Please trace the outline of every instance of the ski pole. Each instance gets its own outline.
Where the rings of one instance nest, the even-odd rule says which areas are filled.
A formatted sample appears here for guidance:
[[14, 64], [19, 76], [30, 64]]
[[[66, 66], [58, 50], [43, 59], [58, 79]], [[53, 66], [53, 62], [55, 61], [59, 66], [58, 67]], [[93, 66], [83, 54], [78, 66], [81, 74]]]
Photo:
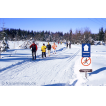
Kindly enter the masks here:
[[40, 61], [40, 57], [38, 56], [38, 52], [37, 55], [39, 58]]

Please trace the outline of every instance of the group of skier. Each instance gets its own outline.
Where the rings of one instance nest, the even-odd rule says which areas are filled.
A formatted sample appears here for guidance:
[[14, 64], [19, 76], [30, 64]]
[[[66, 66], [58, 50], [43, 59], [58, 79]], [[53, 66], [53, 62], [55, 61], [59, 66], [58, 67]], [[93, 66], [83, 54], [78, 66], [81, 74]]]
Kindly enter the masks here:
[[[48, 41], [48, 44], [45, 46], [44, 42], [43, 45], [41, 48], [42, 54], [42, 58], [45, 57], [46, 57], [46, 48], [48, 51], [48, 56], [50, 56], [50, 52], [52, 47], [53, 49], [53, 55], [55, 53], [56, 55], [56, 50], [57, 46], [54, 42], [52, 46], [51, 45]], [[32, 49], [32, 57], [34, 60], [34, 56], [36, 61], [36, 52], [38, 48], [34, 41], [33, 40], [33, 44], [29, 47]]]
[[59, 43], [62, 44], [62, 42], [58, 42], [59, 45]]
[[68, 49], [68, 45], [70, 49], [71, 47], [71, 42], [68, 43], [67, 41], [66, 45]]

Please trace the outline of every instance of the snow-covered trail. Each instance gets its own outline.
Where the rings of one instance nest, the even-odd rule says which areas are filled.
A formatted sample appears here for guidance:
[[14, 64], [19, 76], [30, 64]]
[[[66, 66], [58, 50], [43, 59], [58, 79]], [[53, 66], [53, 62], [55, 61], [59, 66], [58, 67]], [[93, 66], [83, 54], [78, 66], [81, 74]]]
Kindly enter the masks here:
[[69, 85], [69, 82], [70, 80], [73, 76], [74, 71], [73, 69], [74, 65], [81, 53], [79, 48], [73, 48], [69, 49], [65, 48], [61, 48], [61, 49], [57, 51], [57, 54], [51, 54], [51, 56], [43, 59], [42, 60], [38, 54], [37, 59], [38, 60], [32, 61], [30, 58], [23, 61], [19, 62], [14, 65], [10, 65], [6, 70], [1, 72], [0, 75], [0, 84], [3, 85], [21, 85], [39, 85], [37, 86], [46, 85], [65, 85]]
[[[73, 45], [73, 43], [70, 50], [68, 47], [67, 49], [65, 44], [57, 45], [57, 53], [55, 54], [53, 54], [53, 50], [51, 50], [51, 56], [43, 59], [41, 57], [41, 47], [43, 44], [43, 43], [47, 44], [47, 42], [38, 42], [37, 58], [38, 59], [33, 61], [32, 59], [31, 50], [29, 49], [20, 48], [20, 43], [22, 46], [23, 42], [24, 41], [20, 41], [19, 44], [16, 42], [10, 42], [10, 49], [5, 52], [2, 52], [0, 60], [0, 85], [8, 86], [9, 85], [18, 86], [18, 85], [22, 86], [26, 85], [43, 86], [41, 85], [48, 86], [91, 86], [89, 85], [98, 86], [102, 85], [105, 86], [106, 84], [106, 61], [105, 63], [106, 55], [106, 46], [100, 45], [97, 46], [93, 45], [92, 44], [91, 51], [91, 64], [92, 62], [90, 69], [92, 69], [94, 71], [90, 73], [87, 73], [87, 80], [85, 77], [85, 73], [79, 72], [80, 68], [81, 69], [85, 69], [87, 67], [84, 67], [82, 68], [81, 61], [81, 45]], [[51, 41], [51, 45], [53, 44]], [[15, 44], [15, 48], [14, 46]]]

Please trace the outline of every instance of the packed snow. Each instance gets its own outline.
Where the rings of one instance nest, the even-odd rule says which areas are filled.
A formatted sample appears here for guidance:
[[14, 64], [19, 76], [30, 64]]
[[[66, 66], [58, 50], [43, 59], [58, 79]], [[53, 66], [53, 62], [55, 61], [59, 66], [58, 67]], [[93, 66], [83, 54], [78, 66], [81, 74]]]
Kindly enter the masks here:
[[[49, 58], [48, 54], [46, 54], [47, 56], [46, 58], [42, 58], [41, 55], [41, 46], [45, 43], [46, 46], [48, 42], [43, 42], [38, 41], [34, 42], [38, 45], [38, 49], [36, 55], [37, 55], [37, 59], [36, 60], [32, 60], [32, 56], [31, 49], [29, 48], [26, 49], [23, 47], [24, 41], [10, 41], [8, 42], [10, 50], [9, 48], [7, 51], [1, 53], [0, 58], [0, 86], [105, 86], [106, 84], [106, 61], [105, 63], [106, 57], [106, 46], [104, 45], [91, 45], [91, 65], [90, 69], [91, 69], [94, 71], [92, 72], [87, 73], [87, 79], [85, 76], [85, 72], [79, 72], [80, 69], [82, 69], [81, 65], [82, 51], [81, 49], [82, 45], [77, 45], [73, 44], [71, 45], [71, 49], [66, 47], [66, 44], [63, 43], [61, 44], [56, 43], [57, 47], [56, 52], [56, 54], [53, 54], [53, 49], [51, 49], [51, 54]], [[89, 68], [88, 66], [84, 66], [85, 69]], [[51, 46], [53, 43], [54, 42], [50, 42]]]

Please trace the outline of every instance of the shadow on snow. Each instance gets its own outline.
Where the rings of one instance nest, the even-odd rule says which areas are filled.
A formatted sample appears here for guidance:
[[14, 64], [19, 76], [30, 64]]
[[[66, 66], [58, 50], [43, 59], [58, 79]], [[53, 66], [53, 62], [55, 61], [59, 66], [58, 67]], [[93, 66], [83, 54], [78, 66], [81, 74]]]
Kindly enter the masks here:
[[72, 84], [64, 83], [58, 83], [54, 84], [42, 85], [45, 86], [75, 86], [75, 84], [76, 84], [78, 80], [75, 80]]
[[[27, 56], [22, 56], [17, 55], [7, 56], [10, 58], [4, 58], [0, 59], [0, 62], [8, 62], [16, 60], [29, 60], [27, 61], [32, 60], [32, 56], [30, 54], [28, 57], [27, 54], [23, 54]], [[34, 61], [40, 61], [45, 60], [45, 61], [59, 59], [63, 59], [68, 58], [74, 55], [72, 54], [66, 55], [62, 55], [58, 57], [58, 53], [57, 55], [54, 54], [49, 57], [43, 58], [42, 59], [41, 55], [36, 56], [37, 59]], [[21, 54], [20, 53], [20, 55], [21, 55]], [[52, 56], [53, 56], [53, 57], [52, 58]]]
[[20, 62], [19, 62], [15, 64], [13, 64], [9, 66], [2, 69], [0, 69], [0, 72], [4, 71], [17, 65], [21, 65], [22, 63], [27, 62], [25, 60]]
[[6, 56], [7, 55], [7, 57], [11, 57], [9, 56], [11, 55], [12, 58], [14, 55], [32, 55], [30, 54], [26, 54], [16, 53], [16, 54], [1, 54], [1, 56]]
[[89, 76], [93, 74], [97, 74], [102, 71], [106, 70], [106, 67], [104, 67], [99, 69], [98, 69], [90, 73], [89, 74], [88, 72]]
[[55, 83], [57, 84], [53, 84], [43, 85], [44, 86], [66, 86], [68, 84], [64, 83]]
[[[15, 55], [9, 56], [7, 57], [11, 57], [9, 58], [5, 59], [7, 58], [0, 59], [0, 62], [4, 62], [2, 61], [6, 62], [4, 61], [9, 62], [12, 60], [22, 60], [22, 61], [15, 64], [13, 64], [9, 66], [2, 69], [0, 69], [0, 72], [4, 71], [17, 65], [21, 65], [21, 64], [29, 61], [34, 62], [38, 62], [44, 60], [51, 60], [48, 58], [54, 59], [52, 58], [57, 59], [53, 57], [54, 58], [50, 57], [45, 59], [40, 59], [38, 58], [42, 55], [38, 55], [36, 60], [32, 60], [32, 54], [29, 54], [31, 55], [27, 57], [25, 56], [26, 57], [20, 56], [22, 57], [16, 55], [29, 55], [27, 54], [22, 54], [18, 53]], [[62, 49], [56, 50], [59, 51], [60, 51], [64, 49], [63, 47]], [[15, 57], [15, 58], [11, 58], [13, 57]], [[12, 51], [14, 50], [9, 50]], [[4, 55], [6, 55], [5, 53]], [[22, 50], [23, 50], [23, 49], [22, 48]], [[17, 57], [18, 58], [16, 58], [16, 57]]]
[[[5, 56], [10, 58], [6, 58], [2, 57], [2, 59], [0, 59], [1, 63], [2, 62], [4, 61], [5, 63], [5, 61], [8, 62], [12, 61], [13, 60], [24, 60], [29, 59], [29, 61], [31, 57], [32, 59], [32, 52], [31, 54], [27, 54], [23, 53], [25, 54], [19, 53], [14, 54], [10, 55], [12, 54], [1, 54], [1, 56], [5, 55], [4, 56], [7, 55]], [[57, 55], [54, 54], [53, 56], [55, 57], [51, 57], [53, 52], [51, 52], [51, 56], [50, 57], [46, 57], [46, 59], [44, 58], [39, 57], [42, 55], [37, 55], [36, 58], [37, 58], [36, 61], [37, 61], [41, 60], [39, 61], [45, 60], [49, 60], [58, 59], [62, 59], [70, 57], [72, 54], [73, 53], [65, 55], [61, 55], [61, 57], [57, 57], [59, 51], [63, 51], [61, 50], [66, 49], [65, 48], [65, 47], [58, 50], [57, 51]], [[24, 54], [25, 57], [23, 57]], [[22, 48], [22, 50], [23, 50], [23, 49]], [[22, 56], [21, 57], [21, 55], [22, 55]]]
[[[20, 59], [20, 56], [12, 55], [14, 56], [8, 56], [11, 58], [9, 58], [5, 59], [7, 58], [0, 59], [0, 62], [4, 62], [2, 61], [6, 62], [4, 61], [9, 62], [13, 60], [22, 60], [22, 61], [15, 64], [13, 64], [0, 70], [0, 72], [4, 71], [17, 65], [21, 65], [22, 63], [29, 62], [29, 61], [32, 62], [37, 63], [35, 62], [44, 61], [56, 59], [62, 59], [69, 58], [71, 55], [72, 57], [71, 58], [73, 58], [73, 55], [72, 53], [68, 55], [61, 55], [61, 57], [56, 57], [59, 55], [52, 55], [55, 57], [48, 57], [41, 59], [41, 56], [40, 58], [41, 55], [39, 55], [35, 58], [38, 58], [36, 60], [32, 60], [32, 57], [30, 53], [30, 56], [26, 57], [28, 56], [23, 57], [22, 55]], [[61, 51], [66, 47], [62, 48], [56, 51], [59, 52], [57, 51]], [[27, 55], [29, 54], [25, 54], [23, 55]], [[18, 54], [21, 55], [23, 54]], [[63, 83], [62, 85], [64, 85]], [[12, 58], [13, 57], [15, 58]], [[16, 57], [17, 57], [17, 58], [16, 59]], [[59, 85], [59, 84], [58, 83], [58, 85]], [[61, 84], [60, 83], [60, 85], [61, 85]]]
[[[8, 50], [6, 50], [6, 52], [12, 52], [17, 50], [26, 50], [26, 49], [8, 49]], [[28, 49], [27, 50], [28, 50]], [[30, 49], [29, 49], [30, 50]]]

